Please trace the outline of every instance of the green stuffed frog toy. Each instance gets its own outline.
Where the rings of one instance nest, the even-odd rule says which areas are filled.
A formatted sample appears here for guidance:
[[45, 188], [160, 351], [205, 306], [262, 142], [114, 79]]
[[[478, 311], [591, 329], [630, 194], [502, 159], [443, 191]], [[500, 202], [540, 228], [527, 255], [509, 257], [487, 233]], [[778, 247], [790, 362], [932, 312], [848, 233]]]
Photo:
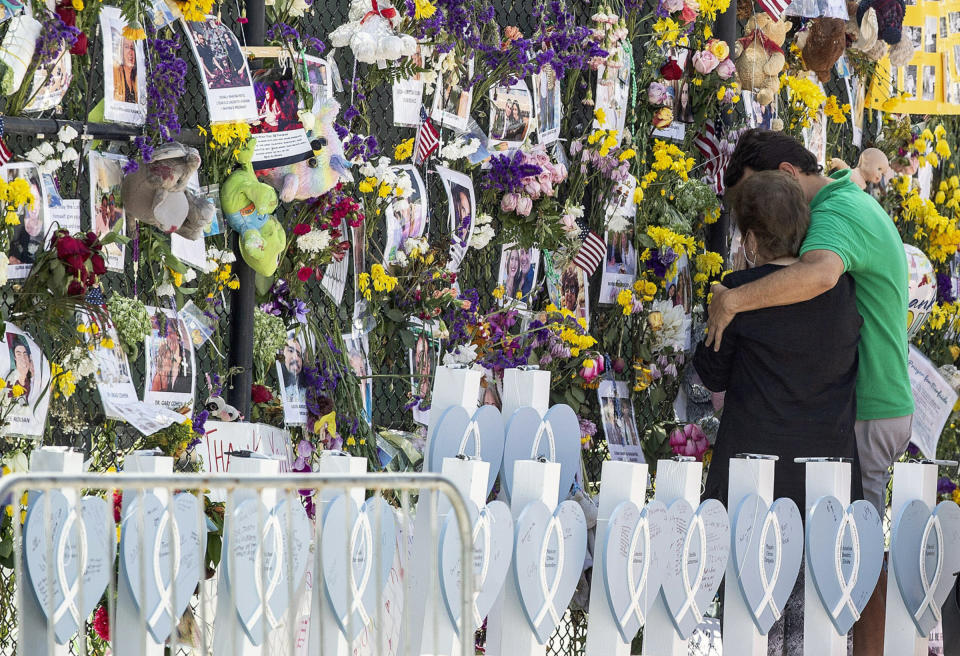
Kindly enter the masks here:
[[264, 277], [272, 276], [278, 267], [280, 257], [286, 246], [286, 236], [283, 228], [273, 215], [278, 203], [277, 194], [273, 187], [258, 180], [252, 165], [255, 139], [251, 138], [237, 154], [237, 158], [241, 165], [223, 183], [220, 190], [221, 204], [227, 224], [240, 235], [239, 243], [242, 256], [249, 266]]

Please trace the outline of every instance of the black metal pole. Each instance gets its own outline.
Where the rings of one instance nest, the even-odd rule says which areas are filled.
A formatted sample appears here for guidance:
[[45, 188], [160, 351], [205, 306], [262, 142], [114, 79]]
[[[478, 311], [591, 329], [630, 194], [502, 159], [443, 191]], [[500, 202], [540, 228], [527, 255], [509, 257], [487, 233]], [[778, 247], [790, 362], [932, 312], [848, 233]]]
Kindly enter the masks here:
[[[714, 28], [714, 35], [727, 43], [732, 57], [736, 43], [738, 26], [737, 19], [737, 0], [732, 0], [725, 12], [718, 16]], [[726, 257], [728, 248], [727, 239], [729, 228], [729, 214], [724, 208], [717, 222], [708, 227], [706, 239], [708, 249], [721, 254]], [[726, 125], [730, 125], [730, 115], [723, 114], [723, 119]]]
[[[228, 360], [229, 367], [238, 371], [233, 377], [227, 399], [229, 404], [233, 406], [249, 421], [251, 405], [251, 389], [253, 378], [253, 326], [255, 303], [255, 273], [243, 259], [234, 233], [234, 251], [236, 255], [236, 262], [233, 269], [238, 278], [239, 288], [232, 293], [231, 297]], [[247, 23], [243, 26], [245, 42], [250, 46], [263, 46], [265, 37], [265, 0], [245, 0]]]

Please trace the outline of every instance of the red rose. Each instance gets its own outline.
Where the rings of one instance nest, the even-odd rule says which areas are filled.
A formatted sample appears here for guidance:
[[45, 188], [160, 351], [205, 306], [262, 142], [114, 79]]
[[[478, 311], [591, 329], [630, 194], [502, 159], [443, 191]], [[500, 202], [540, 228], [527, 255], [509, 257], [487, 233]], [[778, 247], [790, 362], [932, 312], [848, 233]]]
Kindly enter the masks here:
[[86, 258], [81, 255], [70, 255], [60, 260], [66, 268], [69, 275], [74, 276], [79, 276], [81, 272], [85, 269]]
[[67, 290], [67, 296], [78, 296], [83, 294], [85, 290], [83, 284], [78, 280], [73, 279], [69, 284]]
[[309, 225], [303, 223], [299, 223], [294, 226], [293, 231], [294, 235], [301, 236], [307, 234], [311, 229]]
[[97, 275], [102, 275], [106, 273], [105, 261], [101, 255], [97, 253], [91, 255], [91, 261], [93, 273]]
[[253, 384], [251, 388], [251, 398], [254, 403], [265, 403], [271, 401], [273, 398], [271, 391], [265, 386], [257, 384]]
[[307, 282], [314, 273], [314, 268], [307, 266], [303, 266], [298, 270], [297, 275], [298, 279], [302, 282]]
[[65, 235], [57, 239], [55, 246], [57, 251], [57, 256], [62, 260], [70, 256], [79, 255], [84, 259], [89, 252], [88, 247], [82, 242], [76, 238]]
[[81, 31], [77, 36], [76, 40], [71, 48], [70, 53], [74, 55], [82, 56], [87, 54], [88, 46], [88, 40], [86, 34]]
[[660, 73], [663, 78], [668, 81], [675, 81], [680, 80], [683, 76], [683, 71], [675, 59], [671, 59], [660, 68]]

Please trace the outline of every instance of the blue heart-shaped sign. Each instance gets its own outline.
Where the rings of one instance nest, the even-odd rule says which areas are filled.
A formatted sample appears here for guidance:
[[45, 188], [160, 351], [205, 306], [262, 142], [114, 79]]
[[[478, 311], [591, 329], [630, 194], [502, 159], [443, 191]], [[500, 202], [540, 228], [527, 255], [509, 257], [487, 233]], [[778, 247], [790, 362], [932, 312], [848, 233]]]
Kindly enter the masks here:
[[504, 441], [504, 432], [503, 423], [500, 413], [494, 406], [487, 405], [479, 408], [471, 415], [461, 406], [452, 406], [446, 409], [431, 435], [427, 451], [425, 465], [426, 471], [441, 473], [444, 458], [453, 458], [462, 454], [490, 463], [488, 486], [488, 494], [493, 488], [503, 459]]
[[806, 525], [805, 542], [808, 566], [819, 597], [839, 634], [846, 635], [859, 617], [875, 588], [883, 563], [884, 543], [880, 517], [872, 504], [863, 500], [856, 501], [846, 508], [835, 497], [828, 495], [817, 500], [812, 507]]
[[699, 625], [704, 613], [716, 594], [724, 574], [729, 554], [730, 542], [729, 522], [726, 510], [720, 502], [714, 499], [704, 500], [695, 513], [685, 500], [679, 499], [670, 504], [667, 514], [667, 523], [671, 532], [666, 563], [666, 572], [662, 585], [663, 594], [679, 636], [684, 640], [690, 637]]
[[[472, 565], [475, 583], [471, 632], [479, 628], [492, 607], [502, 588], [507, 576], [511, 562], [514, 538], [514, 523], [509, 507], [501, 501], [491, 501], [479, 513], [472, 502], [467, 501], [472, 523], [472, 533], [474, 544]], [[439, 560], [441, 589], [446, 608], [452, 623], [458, 632], [461, 613], [461, 542], [455, 516], [450, 512], [443, 525], [440, 536]]]
[[662, 502], [654, 500], [641, 510], [632, 501], [626, 500], [617, 505], [608, 520], [606, 541], [602, 561], [602, 571], [605, 581], [608, 602], [622, 639], [626, 642], [631, 642], [645, 622], [650, 605], [659, 593], [665, 569], [663, 559], [668, 548], [667, 507]]
[[295, 590], [304, 578], [310, 550], [311, 525], [299, 500], [283, 498], [269, 511], [258, 497], [241, 502], [235, 509], [229, 528], [224, 534], [222, 550], [226, 583], [233, 588], [238, 615], [245, 632], [253, 646], [261, 645], [270, 631], [277, 628], [291, 602], [289, 592], [291, 580]]
[[575, 591], [585, 562], [587, 543], [586, 519], [580, 505], [573, 501], [563, 501], [552, 514], [542, 501], [537, 500], [525, 505], [517, 520], [514, 553], [515, 570], [520, 599], [528, 621], [540, 644], [544, 645], [558, 626]]
[[914, 500], [904, 506], [893, 526], [890, 551], [894, 564], [895, 578], [904, 603], [916, 626], [920, 636], [927, 637], [940, 621], [942, 607], [954, 584], [960, 564], [960, 508], [952, 501], [942, 501], [931, 514], [923, 500]]
[[56, 644], [66, 645], [94, 610], [109, 582], [116, 551], [116, 534], [107, 504], [101, 497], [87, 496], [72, 505], [62, 492], [56, 490], [31, 496], [23, 531], [23, 545], [26, 565], [32, 590], [48, 621], [53, 621]]
[[393, 508], [382, 498], [378, 496], [369, 498], [359, 509], [350, 495], [339, 496], [327, 506], [323, 519], [322, 564], [325, 592], [341, 630], [349, 641], [356, 639], [373, 620], [378, 597], [386, 587], [396, 548], [396, 524]]
[[[152, 491], [134, 497], [130, 504], [125, 504], [120, 545], [120, 564], [122, 576], [129, 586], [133, 598], [143, 612], [149, 630], [156, 642], [163, 644], [186, 608], [205, 569], [206, 525], [201, 523], [202, 510], [197, 497], [186, 492], [172, 497], [168, 508]], [[141, 559], [145, 576], [141, 577]]]
[[514, 463], [519, 460], [535, 460], [541, 457], [561, 465], [559, 497], [565, 499], [568, 495], [580, 466], [581, 436], [579, 422], [573, 410], [568, 405], [560, 404], [551, 407], [542, 419], [536, 409], [529, 407], [519, 408], [508, 421], [506, 428], [506, 440], [503, 453], [502, 482], [508, 496], [512, 494], [514, 470]]
[[738, 576], [737, 580], [752, 617], [760, 633], [766, 635], [776, 620], [780, 618], [795, 584], [802, 563], [803, 551], [803, 529], [800, 512], [795, 503], [789, 498], [779, 498], [768, 508], [767, 504], [759, 495], [751, 494], [742, 499], [735, 512], [731, 540]]

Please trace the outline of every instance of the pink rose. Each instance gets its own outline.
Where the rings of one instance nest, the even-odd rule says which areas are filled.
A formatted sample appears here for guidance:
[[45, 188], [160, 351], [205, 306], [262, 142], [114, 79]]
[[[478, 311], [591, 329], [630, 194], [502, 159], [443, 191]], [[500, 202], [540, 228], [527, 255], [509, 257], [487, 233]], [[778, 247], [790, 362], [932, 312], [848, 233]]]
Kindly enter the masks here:
[[561, 163], [559, 163], [554, 166], [554, 170], [550, 181], [554, 184], [559, 184], [566, 180], [568, 173], [566, 166]]
[[544, 185], [551, 184], [552, 180], [553, 173], [548, 169], [544, 168], [540, 175], [537, 176], [537, 182], [543, 187]]
[[721, 80], [726, 80], [732, 77], [736, 72], [736, 66], [732, 59], [728, 57], [719, 63], [716, 69], [717, 73]]
[[664, 105], [671, 101], [665, 85], [656, 82], [650, 84], [648, 91], [648, 102], [653, 105]]
[[720, 63], [716, 56], [711, 52], [707, 50], [703, 50], [694, 54], [693, 59], [693, 65], [696, 71], [703, 75], [707, 75], [716, 69]]
[[544, 196], [552, 197], [554, 193], [554, 189], [551, 180], [546, 180], [548, 181], [541, 182], [540, 187], [541, 185], [541, 191]]
[[539, 198], [541, 191], [541, 186], [536, 180], [532, 180], [524, 185], [525, 190], [527, 194], [534, 198]]
[[680, 17], [682, 21], [686, 23], [690, 23], [697, 19], [698, 12], [699, 6], [697, 3], [693, 3], [697, 6], [690, 6], [689, 4], [685, 4], [681, 12]]
[[661, 6], [664, 11], [671, 14], [675, 12], [679, 11], [683, 8], [684, 4], [683, 0], [661, 0]]
[[516, 207], [516, 211], [519, 215], [524, 216], [528, 216], [532, 210], [532, 199], [527, 196], [523, 196], [518, 199]]
[[561, 221], [564, 232], [568, 234], [579, 234], [580, 228], [576, 222], [576, 218], [569, 214], [566, 214], [561, 217]]
[[690, 456], [702, 461], [703, 455], [709, 447], [709, 443], [705, 435], [698, 425], [694, 424], [688, 424], [681, 429], [677, 429], [672, 432], [669, 439], [670, 446], [675, 454], [685, 456]]
[[516, 210], [519, 197], [517, 193], [508, 193], [502, 198], [500, 206], [503, 212], [511, 212]]

